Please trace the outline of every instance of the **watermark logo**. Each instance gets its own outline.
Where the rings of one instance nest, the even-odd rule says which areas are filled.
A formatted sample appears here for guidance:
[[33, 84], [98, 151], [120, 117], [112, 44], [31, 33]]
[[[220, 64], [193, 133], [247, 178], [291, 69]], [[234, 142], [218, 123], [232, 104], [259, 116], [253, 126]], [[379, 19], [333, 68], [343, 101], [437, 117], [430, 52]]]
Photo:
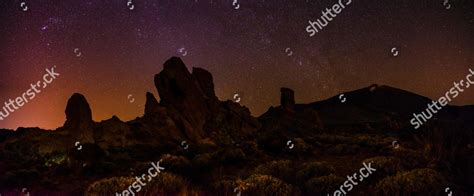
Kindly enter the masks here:
[[186, 140], [183, 140], [181, 143], [181, 147], [183, 147], [183, 149], [187, 150], [189, 147], [189, 145], [188, 145]]
[[346, 95], [342, 94], [340, 95], [339, 96], [339, 101], [340, 99], [341, 103], [343, 103], [347, 100], [346, 99], [344, 96]]
[[240, 3], [239, 5], [238, 0], [233, 0], [233, 4], [231, 4], [235, 7], [233, 8], [236, 9], [236, 10], [240, 8]]
[[289, 149], [293, 149], [294, 147], [293, 141], [292, 140], [288, 140], [286, 144], [287, 144], [287, 146]]
[[286, 48], [285, 51], [286, 54], [287, 52], [287, 56], [292, 56], [293, 54], [293, 50], [292, 52], [291, 48]]
[[449, 4], [449, 0], [444, 0], [443, 5], [444, 5], [446, 9], [450, 9], [451, 8], [451, 4]]
[[25, 12], [28, 10], [28, 5], [27, 7], [26, 2], [21, 2], [20, 5], [21, 10]]
[[82, 53], [80, 52], [79, 48], [75, 48], [74, 51], [74, 52], [76, 55], [76, 57], [81, 57]]
[[129, 94], [127, 97], [130, 103], [134, 103], [135, 99], [134, 99], [132, 94]]
[[31, 195], [29, 194], [31, 193], [27, 192], [27, 188], [22, 188], [22, 193], [27, 196]]
[[450, 187], [447, 187], [445, 190], [446, 193], [449, 193], [446, 195], [451, 196], [452, 196], [452, 190], [451, 192]]
[[[333, 191], [335, 192], [331, 195], [347, 195], [346, 191], [348, 192], [352, 190], [358, 183], [355, 181], [359, 180], [359, 182], [361, 182], [365, 179], [369, 177], [372, 173], [376, 171], [377, 170], [371, 166], [373, 165], [370, 165], [374, 162], [370, 162], [369, 164], [366, 164], [364, 161], [363, 166], [359, 171], [357, 174], [357, 172], [355, 173], [351, 176], [347, 176], [347, 180], [341, 185], [339, 190]], [[365, 170], [367, 172], [362, 172]], [[328, 194], [327, 194], [328, 196], [330, 195]]]
[[27, 90], [19, 96], [13, 99], [14, 100], [10, 99], [9, 100], [4, 102], [3, 111], [0, 110], [0, 120], [2, 120], [6, 119], [9, 115], [22, 107], [27, 103], [35, 98], [37, 94], [41, 93], [41, 90], [38, 88], [45, 88], [55, 80], [60, 74], [56, 72], [55, 71], [56, 66], [53, 66], [53, 67], [49, 69], [44, 69], [47, 73], [43, 75], [43, 80], [38, 81], [34, 84], [30, 84], [30, 89]]
[[399, 54], [399, 50], [395, 47], [394, 46], [391, 50], [392, 55], [395, 57], [397, 57]]
[[166, 168], [161, 167], [160, 164], [161, 160], [156, 163], [151, 162], [152, 168], [151, 166], [148, 170], [148, 174], [142, 174], [140, 177], [136, 176], [136, 181], [129, 186], [128, 189], [124, 190], [120, 193], [116, 192], [116, 196], [127, 195], [134, 195], [142, 190], [143, 187], [147, 185], [145, 182], [147, 181], [149, 182]]
[[[327, 8], [321, 12], [323, 13], [322, 14], [320, 18], [315, 21], [308, 20], [309, 24], [306, 28], [306, 32], [309, 33], [309, 36], [312, 37], [317, 33], [320, 31], [329, 24], [329, 22], [333, 20], [337, 15], [337, 14], [341, 13], [344, 8], [352, 3], [352, 0], [339, 0], [339, 2], [335, 4], [331, 7], [331, 9]], [[342, 2], [345, 1], [345, 3]]]
[[437, 101], [432, 101], [432, 103], [428, 103], [427, 108], [419, 114], [413, 113], [413, 117], [410, 121], [410, 122], [414, 127], [416, 129], [420, 128], [421, 126], [429, 120], [445, 106], [455, 98], [461, 94], [465, 90], [470, 87], [470, 85], [474, 84], [474, 79], [471, 79], [472, 76], [474, 76], [474, 70], [470, 69], [469, 70], [470, 73], [464, 78], [468, 81], [461, 80], [459, 83], [454, 81], [453, 86], [450, 90], [446, 92], [444, 96], [440, 97]]
[[239, 94], [237, 93], [235, 93], [233, 97], [234, 102], [239, 103], [241, 100], [241, 98]]
[[392, 141], [392, 145], [394, 149], [398, 149], [400, 147], [399, 142], [395, 140], [396, 141]]
[[234, 188], [234, 193], [238, 193], [235, 195], [240, 196], [241, 196], [242, 191], [240, 190], [238, 189], [240, 188]]
[[80, 150], [78, 151], [82, 150], [82, 144], [81, 146], [79, 141], [76, 141], [75, 143], [75, 147], [77, 147], [77, 150]]
[[134, 6], [132, 0], [128, 0], [127, 5], [127, 7], [130, 9], [128, 10], [133, 10], [134, 8]]
[[178, 48], [178, 53], [180, 53], [183, 57], [187, 55], [188, 54], [186, 49], [183, 47], [179, 49]]

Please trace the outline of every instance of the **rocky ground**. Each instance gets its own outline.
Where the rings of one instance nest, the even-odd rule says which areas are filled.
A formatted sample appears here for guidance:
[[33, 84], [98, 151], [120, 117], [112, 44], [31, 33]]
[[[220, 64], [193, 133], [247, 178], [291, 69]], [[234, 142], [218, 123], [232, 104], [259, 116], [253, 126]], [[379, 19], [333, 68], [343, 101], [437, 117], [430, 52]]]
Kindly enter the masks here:
[[430, 99], [409, 92], [386, 86], [373, 85], [359, 90], [345, 93], [346, 100], [343, 104], [338, 97], [307, 104], [295, 104], [293, 89], [281, 88], [281, 105], [271, 108], [258, 118], [251, 116], [247, 108], [231, 101], [221, 101], [215, 96], [212, 75], [204, 69], [193, 68], [191, 74], [180, 59], [174, 57], [166, 62], [162, 71], [155, 76], [155, 84], [160, 97], [159, 103], [152, 93], [147, 93], [144, 115], [126, 123], [115, 116], [99, 123], [92, 120], [92, 113], [86, 98], [80, 94], [72, 95], [66, 107], [66, 123], [55, 130], [43, 130], [36, 128], [20, 128], [16, 130], [0, 130], [0, 194], [5, 195], [15, 195], [20, 192], [36, 195], [114, 195], [125, 190], [134, 183], [135, 177], [147, 172], [153, 162], [161, 161], [161, 166], [166, 168], [140, 190], [139, 195], [331, 195], [345, 183], [347, 176], [359, 171], [365, 163], [370, 163], [377, 170], [350, 190], [344, 189], [352, 195], [444, 195], [451, 191], [456, 195], [471, 195], [474, 191], [474, 155], [473, 150], [474, 106], [448, 106], [420, 129], [414, 130], [409, 121], [413, 113], [424, 110]]

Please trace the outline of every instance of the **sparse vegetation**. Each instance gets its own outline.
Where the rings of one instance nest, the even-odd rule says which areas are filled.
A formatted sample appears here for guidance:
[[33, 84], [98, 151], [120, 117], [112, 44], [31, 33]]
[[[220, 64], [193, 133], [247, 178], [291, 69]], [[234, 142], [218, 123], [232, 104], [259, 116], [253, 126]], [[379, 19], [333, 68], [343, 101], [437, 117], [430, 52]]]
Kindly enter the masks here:
[[86, 195], [88, 196], [109, 195], [115, 195], [116, 192], [121, 193], [121, 191], [127, 189], [134, 181], [135, 183], [135, 178], [131, 177], [110, 177], [112, 178], [107, 178], [94, 182], [87, 187]]
[[323, 195], [327, 193], [331, 193], [336, 190], [340, 188], [338, 187], [343, 184], [346, 179], [332, 174], [326, 176], [314, 177], [308, 180], [304, 185], [305, 189], [309, 194], [318, 195]]
[[288, 160], [279, 160], [277, 161], [273, 161], [260, 165], [254, 170], [253, 174], [270, 175], [276, 177], [289, 183], [294, 182], [295, 167], [294, 169], [295, 164]]
[[262, 175], [254, 174], [247, 179], [245, 180], [246, 186], [244, 192], [243, 190], [244, 195], [245, 193], [255, 195], [269, 195], [282, 196], [293, 195], [297, 193], [297, 191], [293, 186], [289, 185], [275, 177], [267, 175]]
[[332, 174], [336, 171], [335, 170], [332, 166], [327, 163], [323, 162], [314, 161], [314, 162], [305, 163], [302, 168], [302, 169], [297, 172], [296, 175], [298, 182], [303, 183], [310, 179], [311, 178], [324, 176]]
[[391, 195], [396, 196], [401, 195], [405, 196], [406, 195], [437, 195], [442, 189], [447, 182], [441, 174], [434, 170], [425, 168], [426, 169], [416, 169], [411, 171], [398, 173], [397, 175], [385, 178], [376, 185], [376, 191], [377, 195]]

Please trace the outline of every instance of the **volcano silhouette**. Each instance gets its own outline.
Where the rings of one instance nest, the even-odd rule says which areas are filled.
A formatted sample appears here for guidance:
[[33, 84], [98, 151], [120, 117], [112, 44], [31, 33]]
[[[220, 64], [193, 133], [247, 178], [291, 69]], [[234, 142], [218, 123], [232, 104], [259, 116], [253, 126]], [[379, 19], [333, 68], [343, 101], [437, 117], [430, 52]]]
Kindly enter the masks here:
[[[413, 114], [425, 109], [430, 99], [410, 92], [383, 85], [374, 85], [350, 92], [343, 92], [345, 101], [341, 101], [339, 94], [326, 100], [305, 104], [296, 103], [293, 90], [281, 87], [281, 104], [270, 109], [259, 117], [252, 117], [248, 108], [232, 101], [220, 101], [215, 94], [212, 74], [202, 68], [192, 68], [191, 74], [181, 59], [174, 57], [165, 62], [162, 72], [155, 75], [154, 82], [160, 97], [159, 101], [148, 91], [143, 115], [125, 123], [116, 116], [98, 123], [92, 120], [92, 111], [85, 96], [77, 93], [71, 96], [66, 107], [66, 123], [55, 130], [42, 130], [38, 128], [19, 128], [15, 131], [0, 129], [0, 194], [18, 194], [25, 186], [32, 195], [114, 195], [128, 189], [140, 195], [230, 195], [240, 193], [248, 195], [331, 195], [341, 189], [353, 195], [430, 195], [443, 194], [447, 186], [466, 194], [474, 192], [474, 157], [473, 148], [474, 106], [447, 106], [420, 129], [414, 130], [409, 121]], [[138, 190], [132, 186], [137, 176], [148, 173], [150, 162], [161, 161], [165, 170]], [[346, 175], [351, 175], [369, 162], [378, 170], [349, 190], [345, 185]]]

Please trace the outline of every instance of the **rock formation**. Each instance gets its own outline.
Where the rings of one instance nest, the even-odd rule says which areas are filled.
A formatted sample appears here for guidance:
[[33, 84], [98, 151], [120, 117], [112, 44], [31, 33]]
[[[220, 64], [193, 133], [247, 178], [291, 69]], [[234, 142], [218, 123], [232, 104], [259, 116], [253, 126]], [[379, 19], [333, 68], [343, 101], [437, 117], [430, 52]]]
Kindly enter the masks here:
[[[474, 106], [446, 107], [430, 123], [423, 126], [418, 136], [407, 123], [413, 112], [426, 108], [429, 99], [412, 93], [385, 86], [374, 86], [344, 93], [347, 100], [343, 102], [336, 96], [326, 100], [305, 104], [295, 104], [294, 91], [288, 88], [281, 88], [281, 105], [271, 108], [257, 119], [251, 116], [249, 109], [229, 100], [220, 102], [215, 95], [212, 75], [204, 69], [194, 67], [191, 74], [179, 58], [173, 57], [164, 64], [164, 69], [155, 76], [155, 84], [160, 96], [159, 103], [152, 93], [147, 93], [144, 115], [125, 123], [116, 116], [100, 122], [94, 122], [89, 104], [83, 95], [74, 93], [67, 103], [65, 125], [55, 131], [47, 131], [37, 128], [19, 128], [15, 131], [0, 130], [0, 193], [28, 185], [37, 195], [48, 195], [38, 191], [55, 189], [69, 192], [61, 195], [82, 194], [86, 187], [106, 179], [130, 175], [130, 168], [135, 168], [139, 171], [146, 171], [150, 163], [168, 157], [171, 164], [165, 166], [167, 173], [175, 173], [189, 180], [190, 184], [205, 195], [227, 195], [232, 192], [233, 186], [226, 192], [218, 193], [213, 185], [232, 180], [239, 184], [241, 174], [253, 176], [257, 168], [273, 168], [268, 163], [295, 167], [290, 169], [298, 173], [307, 171], [305, 165], [314, 165], [315, 161], [322, 163], [327, 161], [334, 165], [342, 163], [344, 167], [359, 168], [361, 163], [353, 159], [356, 152], [358, 157], [384, 156], [391, 154], [390, 160], [415, 160], [419, 154], [421, 160], [432, 154], [437, 156], [428, 163], [403, 164], [406, 171], [427, 165], [431, 168], [440, 168], [445, 164], [459, 169], [458, 181], [465, 187], [472, 187], [472, 175], [468, 175], [473, 158], [471, 148], [474, 123]], [[276, 175], [275, 178], [296, 186], [301, 190], [309, 190], [307, 184], [312, 185], [312, 176], [297, 183], [284, 175]], [[403, 141], [403, 147], [391, 153], [394, 138]], [[432, 152], [427, 153], [423, 146], [433, 146]], [[183, 148], [182, 143], [186, 139], [189, 149]], [[75, 145], [78, 140], [83, 149], [79, 150]], [[289, 193], [298, 196], [298, 191]], [[302, 195], [323, 195], [318, 193]], [[414, 180], [424, 180], [422, 176]], [[439, 171], [450, 171], [444, 168]], [[404, 152], [410, 152], [408, 157]]]
[[152, 93], [148, 92], [147, 91], [146, 96], [145, 111], [144, 111], [145, 116], [150, 115], [154, 113], [158, 112], [159, 108], [159, 104], [158, 102]]
[[286, 88], [281, 88], [280, 93], [281, 91], [281, 106], [286, 110], [292, 110], [294, 109], [295, 101], [294, 96], [294, 92], [292, 89]]
[[161, 99], [160, 104], [166, 107], [170, 113], [172, 117], [183, 130], [188, 137], [199, 139], [205, 135], [203, 128], [204, 125], [209, 116], [208, 108], [206, 102], [206, 95], [202, 90], [199, 83], [188, 70], [183, 62], [178, 57], [174, 57], [165, 62], [163, 69], [159, 74], [155, 75], [155, 83]]
[[68, 101], [65, 113], [66, 113], [66, 121], [63, 127], [66, 131], [76, 139], [84, 143], [94, 143], [93, 127], [94, 123], [92, 119], [92, 115], [91, 110], [87, 101], [85, 97], [78, 93], [74, 93]]
[[[233, 132], [238, 131], [250, 134], [256, 131], [259, 125], [256, 119], [250, 115], [250, 111], [246, 108], [231, 102], [220, 102], [215, 95], [212, 75], [207, 71], [201, 68], [193, 68], [191, 75], [183, 62], [178, 57], [173, 57], [166, 62], [162, 71], [155, 76], [155, 84], [161, 99], [160, 106], [165, 107], [167, 113], [188, 139], [197, 141], [209, 136], [211, 132], [218, 131], [224, 131]], [[232, 118], [232, 121], [227, 120]]]

